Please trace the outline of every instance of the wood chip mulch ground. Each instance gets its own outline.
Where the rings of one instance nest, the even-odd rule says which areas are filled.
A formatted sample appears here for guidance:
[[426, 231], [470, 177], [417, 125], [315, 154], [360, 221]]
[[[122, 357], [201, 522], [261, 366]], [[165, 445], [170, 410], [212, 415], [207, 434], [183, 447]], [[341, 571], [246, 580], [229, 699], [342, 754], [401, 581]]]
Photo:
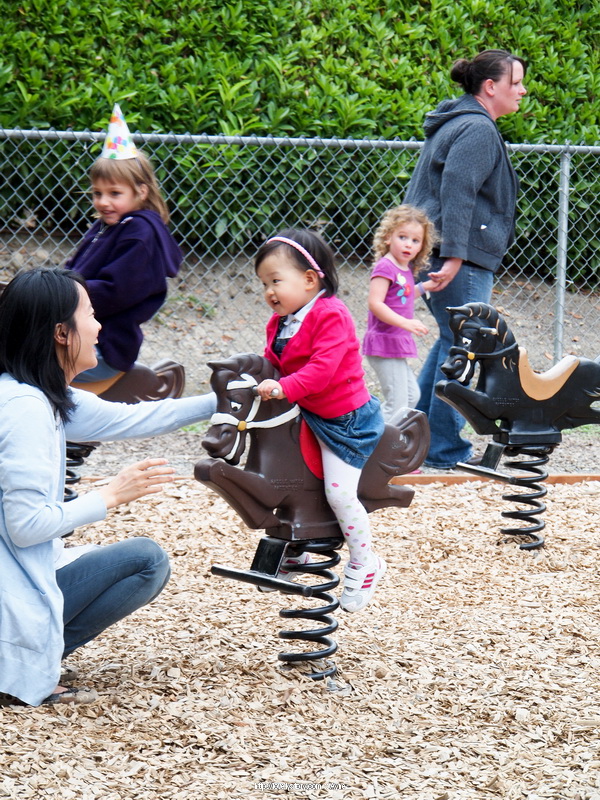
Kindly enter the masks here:
[[151, 535], [172, 554], [173, 578], [158, 600], [74, 655], [68, 662], [80, 669], [79, 685], [95, 686], [101, 698], [92, 706], [1, 709], [0, 798], [191, 800], [197, 798], [414, 798], [430, 800], [573, 798], [579, 800], [600, 800], [600, 581], [598, 575], [600, 481], [548, 486], [545, 549], [525, 553], [501, 535], [502, 486], [490, 482], [419, 486], [410, 509], [389, 509], [372, 514], [375, 540], [390, 567], [370, 607], [355, 616], [336, 611], [339, 673], [333, 681], [314, 682], [299, 670], [283, 671], [276, 655], [296, 646], [276, 636], [288, 623], [277, 616], [280, 609], [314, 602], [274, 593], [262, 595], [249, 585], [210, 575], [214, 562], [248, 568], [261, 532], [248, 531], [224, 501], [190, 478], [179, 478], [164, 493], [110, 513], [107, 521], [77, 532], [77, 539], [105, 542], [132, 535]]

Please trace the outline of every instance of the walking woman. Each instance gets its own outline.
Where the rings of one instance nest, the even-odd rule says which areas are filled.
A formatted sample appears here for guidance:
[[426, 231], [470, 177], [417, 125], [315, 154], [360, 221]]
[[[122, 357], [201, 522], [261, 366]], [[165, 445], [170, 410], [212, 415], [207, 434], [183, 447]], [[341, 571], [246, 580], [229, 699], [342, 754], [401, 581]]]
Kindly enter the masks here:
[[440, 237], [439, 249], [434, 249], [430, 271], [419, 279], [435, 281], [428, 304], [439, 328], [439, 337], [432, 348], [418, 378], [421, 397], [418, 408], [427, 414], [431, 430], [431, 444], [425, 465], [450, 470], [459, 461], [468, 461], [472, 456], [471, 443], [460, 436], [464, 421], [461, 415], [435, 395], [435, 384], [444, 377], [440, 369], [452, 344], [446, 308], [476, 301], [490, 303], [494, 274], [513, 239], [518, 182], [496, 122], [499, 117], [518, 111], [526, 90], [523, 84], [526, 68], [524, 60], [504, 50], [486, 50], [471, 60], [461, 59], [454, 63], [450, 75], [465, 91], [458, 99], [444, 100], [434, 112], [427, 114], [424, 126], [426, 141], [408, 188], [404, 202], [422, 208], [433, 222]]

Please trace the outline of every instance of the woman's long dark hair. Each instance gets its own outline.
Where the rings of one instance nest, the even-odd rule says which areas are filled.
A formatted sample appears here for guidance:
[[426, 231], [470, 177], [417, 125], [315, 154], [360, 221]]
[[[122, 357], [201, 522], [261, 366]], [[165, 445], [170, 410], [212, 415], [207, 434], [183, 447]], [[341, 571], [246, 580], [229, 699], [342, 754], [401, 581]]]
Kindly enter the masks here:
[[78, 273], [58, 268], [40, 268], [18, 273], [0, 295], [0, 373], [8, 373], [19, 382], [37, 387], [44, 393], [63, 422], [67, 422], [75, 404], [67, 386], [64, 372], [57, 357], [55, 337], [56, 326], [63, 323], [69, 331], [75, 331], [74, 315], [79, 303], [78, 283], [85, 287], [85, 281]]

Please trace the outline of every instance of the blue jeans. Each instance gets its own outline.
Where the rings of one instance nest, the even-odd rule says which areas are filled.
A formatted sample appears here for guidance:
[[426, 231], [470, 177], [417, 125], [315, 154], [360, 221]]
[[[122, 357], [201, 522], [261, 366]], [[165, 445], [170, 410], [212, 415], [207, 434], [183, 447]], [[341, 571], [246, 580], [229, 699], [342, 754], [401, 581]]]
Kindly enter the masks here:
[[[455, 278], [445, 289], [431, 294], [427, 304], [439, 327], [439, 337], [432, 347], [418, 377], [421, 397], [416, 409], [423, 411], [428, 417], [431, 433], [431, 443], [425, 465], [443, 469], [451, 469], [460, 461], [467, 461], [473, 453], [471, 443], [459, 435], [466, 421], [455, 409], [435, 395], [435, 386], [438, 381], [447, 379], [439, 368], [447, 357], [453, 342], [453, 335], [450, 329], [447, 307], [461, 306], [471, 302], [490, 302], [494, 276], [492, 272], [464, 262]], [[433, 258], [427, 272], [434, 272], [440, 269], [445, 259]]]
[[108, 627], [151, 601], [162, 591], [170, 576], [170, 567], [167, 553], [151, 539], [138, 537], [111, 544], [86, 553], [56, 572], [57, 582], [64, 596], [64, 657], [93, 639]]

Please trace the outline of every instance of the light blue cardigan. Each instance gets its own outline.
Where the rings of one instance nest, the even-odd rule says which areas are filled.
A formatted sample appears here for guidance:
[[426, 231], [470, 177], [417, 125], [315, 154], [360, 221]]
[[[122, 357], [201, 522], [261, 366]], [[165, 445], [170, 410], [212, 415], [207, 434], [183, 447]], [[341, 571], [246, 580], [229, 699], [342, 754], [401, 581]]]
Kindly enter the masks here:
[[16, 696], [31, 705], [39, 705], [58, 684], [63, 646], [63, 598], [56, 581], [55, 564], [62, 554], [63, 542], [60, 537], [77, 527], [102, 520], [108, 511], [98, 491], [91, 491], [69, 502], [64, 502], [65, 441], [104, 441], [157, 435], [208, 418], [215, 410], [215, 395], [140, 403], [135, 405], [106, 402], [85, 391], [72, 390], [77, 407], [66, 427], [56, 417], [45, 395], [38, 389], [18, 382], [6, 373], [0, 377], [0, 691]]

